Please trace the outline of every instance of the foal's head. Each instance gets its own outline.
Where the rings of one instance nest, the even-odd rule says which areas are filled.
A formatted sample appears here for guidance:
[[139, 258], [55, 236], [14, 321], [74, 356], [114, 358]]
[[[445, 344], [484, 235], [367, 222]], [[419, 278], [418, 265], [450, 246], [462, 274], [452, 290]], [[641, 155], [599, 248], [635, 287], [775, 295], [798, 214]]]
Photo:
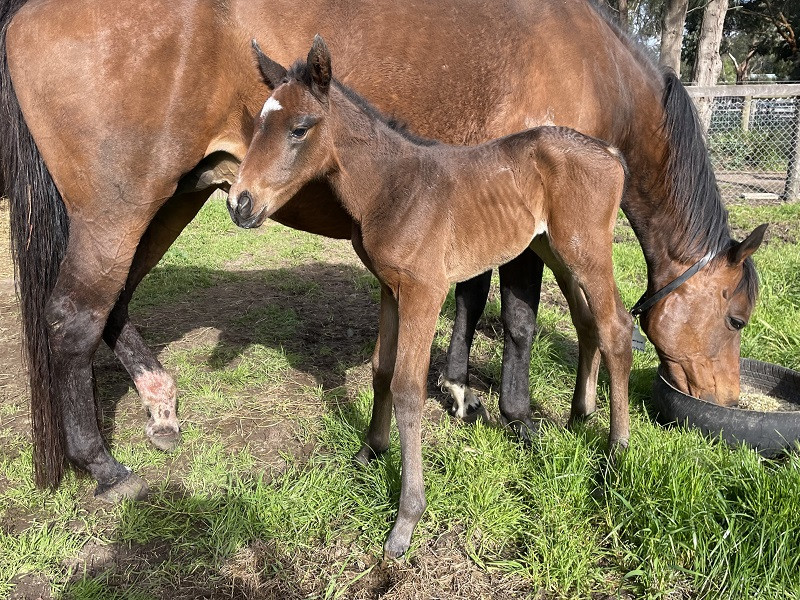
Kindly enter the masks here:
[[309, 182], [322, 176], [334, 167], [336, 163], [327, 120], [331, 79], [331, 60], [329, 50], [321, 37], [316, 35], [305, 64], [299, 61], [289, 71], [265, 55], [253, 39], [253, 47], [263, 79], [272, 92], [256, 120], [255, 133], [242, 163], [236, 180], [229, 193], [228, 206], [232, 218], [237, 225], [247, 228], [258, 227]]

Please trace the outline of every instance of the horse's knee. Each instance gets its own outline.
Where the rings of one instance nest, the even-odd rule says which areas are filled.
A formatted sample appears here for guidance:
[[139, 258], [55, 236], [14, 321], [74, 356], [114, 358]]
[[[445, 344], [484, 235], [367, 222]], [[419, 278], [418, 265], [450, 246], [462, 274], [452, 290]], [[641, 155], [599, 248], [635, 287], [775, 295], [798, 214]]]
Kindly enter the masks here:
[[517, 348], [527, 348], [530, 344], [532, 339], [535, 334], [536, 330], [535, 322], [531, 319], [525, 318], [517, 318], [518, 315], [510, 315], [510, 318], [504, 318], [503, 325], [506, 337], [506, 344], [510, 343]]
[[379, 366], [376, 361], [373, 361], [372, 370], [372, 374], [373, 390], [377, 393], [387, 393], [390, 391], [392, 378], [393, 374], [391, 370]]
[[616, 312], [615, 318], [608, 325], [606, 334], [601, 341], [601, 348], [607, 354], [621, 358], [627, 358], [632, 363], [632, 353], [631, 338], [633, 326], [633, 319], [631, 315], [623, 309]]

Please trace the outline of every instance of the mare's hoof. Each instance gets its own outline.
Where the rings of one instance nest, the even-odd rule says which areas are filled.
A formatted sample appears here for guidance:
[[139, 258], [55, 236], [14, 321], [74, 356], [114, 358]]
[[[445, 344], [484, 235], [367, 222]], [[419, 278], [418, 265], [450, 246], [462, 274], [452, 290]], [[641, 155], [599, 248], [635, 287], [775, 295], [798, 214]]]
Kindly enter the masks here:
[[455, 417], [469, 422], [472, 422], [480, 416], [486, 416], [486, 412], [480, 400], [468, 385], [452, 382], [445, 378], [444, 374], [441, 374], [437, 382], [443, 392], [449, 394], [453, 400], [453, 404], [449, 409], [450, 414]]
[[149, 492], [149, 488], [145, 481], [131, 471], [123, 480], [108, 486], [102, 486], [98, 485], [94, 495], [97, 498], [111, 504], [118, 504], [124, 500], [128, 499], [133, 500], [141, 500], [145, 498]]
[[516, 438], [525, 445], [531, 445], [533, 440], [539, 436], [540, 432], [540, 425], [538, 421], [534, 422], [531, 418], [527, 417], [520, 419], [511, 420], [501, 415], [501, 422], [504, 427], [512, 431]]
[[172, 428], [165, 427], [157, 429], [151, 429], [149, 426], [146, 430], [148, 438], [152, 445], [158, 449], [166, 452], [170, 452], [176, 449], [181, 440], [181, 432]]

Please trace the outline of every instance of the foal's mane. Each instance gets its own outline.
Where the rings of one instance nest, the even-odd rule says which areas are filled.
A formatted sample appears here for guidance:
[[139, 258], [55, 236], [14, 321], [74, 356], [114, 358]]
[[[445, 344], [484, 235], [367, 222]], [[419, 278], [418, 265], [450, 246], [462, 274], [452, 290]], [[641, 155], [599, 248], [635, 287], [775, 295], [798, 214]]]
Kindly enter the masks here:
[[[595, 0], [590, 0], [590, 4], [637, 60], [661, 81], [664, 116], [661, 126], [668, 148], [662, 164], [665, 181], [666, 191], [659, 208], [670, 217], [673, 239], [678, 242], [677, 253], [686, 262], [693, 262], [710, 251], [722, 257], [736, 242], [731, 238], [728, 220], [728, 213], [723, 204], [707, 148], [705, 135], [694, 104], [678, 78], [672, 70], [654, 64], [652, 58], [643, 51], [642, 47], [617, 25], [604, 6], [600, 6]], [[743, 277], [736, 291], [744, 289], [749, 299], [754, 303], [758, 288], [758, 280], [752, 260], [748, 258], [743, 264]]]
[[[437, 141], [419, 136], [409, 130], [407, 123], [393, 116], [386, 116], [353, 89], [343, 84], [334, 77], [331, 83], [334, 88], [341, 93], [374, 123], [379, 123], [398, 133], [410, 143], [420, 146], [432, 146], [440, 143]], [[294, 79], [301, 82], [308, 87], [311, 88], [311, 76], [306, 62], [302, 60], [297, 60], [288, 71], [286, 77], [288, 79]]]

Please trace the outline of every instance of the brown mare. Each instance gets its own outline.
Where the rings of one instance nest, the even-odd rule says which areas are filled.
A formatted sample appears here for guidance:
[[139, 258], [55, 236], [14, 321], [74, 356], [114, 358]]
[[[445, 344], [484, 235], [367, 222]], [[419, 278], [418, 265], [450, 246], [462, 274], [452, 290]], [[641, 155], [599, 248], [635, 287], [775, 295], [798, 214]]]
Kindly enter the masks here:
[[[449, 143], [474, 144], [542, 124], [566, 125], [621, 148], [632, 173], [623, 206], [643, 246], [648, 267], [648, 293], [656, 292], [711, 250], [716, 258], [643, 316], [642, 323], [675, 385], [696, 395], [731, 401], [738, 397], [739, 327], [748, 320], [755, 299], [756, 277], [748, 256], [758, 246], [759, 234], [734, 244], [689, 99], [675, 78], [661, 74], [590, 2], [551, 0], [439, 0], [417, 3], [388, 0], [308, 0], [301, 11], [290, 0], [142, 0], [133, 4], [111, 0], [12, 0], [0, 3], [0, 149], [12, 216], [12, 242], [17, 265], [30, 381], [36, 480], [39, 485], [58, 485], [66, 460], [91, 473], [103, 498], [138, 497], [145, 484], [114, 459], [96, 423], [91, 364], [96, 347], [105, 340], [128, 370], [151, 417], [146, 430], [153, 443], [167, 448], [179, 440], [175, 385], [129, 320], [127, 305], [140, 280], [156, 263], [215, 188], [227, 189], [244, 155], [267, 90], [252, 63], [251, 38], [260, 39], [267, 54], [283, 64], [302, 54], [318, 30], [334, 50], [341, 80], [404, 121], [417, 133]], [[508, 422], [529, 423], [528, 358], [538, 292], [537, 262], [528, 251], [500, 269], [507, 357], [503, 369], [501, 411]], [[313, 185], [272, 218], [324, 236], [350, 237], [352, 221], [323, 186]], [[467, 348], [487, 290], [486, 277], [457, 288], [459, 310], [446, 375], [465, 394]], [[576, 390], [571, 417], [579, 418], [595, 410], [594, 390]], [[599, 355], [579, 363], [578, 382], [595, 379]]]
[[286, 204], [310, 181], [326, 182], [345, 211], [353, 217], [352, 242], [358, 256], [381, 283], [379, 338], [373, 357], [373, 413], [359, 458], [365, 462], [388, 449], [392, 407], [399, 428], [402, 460], [400, 505], [397, 519], [384, 548], [387, 556], [396, 557], [405, 552], [426, 504], [422, 474], [421, 425], [431, 347], [440, 310], [452, 283], [468, 279], [514, 258], [531, 246], [554, 273], [568, 303], [578, 334], [580, 351], [601, 354], [611, 377], [610, 446], [628, 445], [628, 378], [632, 361], [631, 337], [632, 321], [620, 298], [613, 277], [612, 246], [614, 225], [625, 186], [625, 168], [616, 149], [566, 128], [540, 127], [471, 147], [446, 145], [420, 140], [395, 128], [362, 98], [332, 78], [330, 50], [317, 35], [306, 62], [299, 61], [288, 71], [255, 48], [266, 85], [273, 90], [257, 119], [254, 136], [229, 195], [228, 206], [233, 220], [243, 228], [257, 227]]

